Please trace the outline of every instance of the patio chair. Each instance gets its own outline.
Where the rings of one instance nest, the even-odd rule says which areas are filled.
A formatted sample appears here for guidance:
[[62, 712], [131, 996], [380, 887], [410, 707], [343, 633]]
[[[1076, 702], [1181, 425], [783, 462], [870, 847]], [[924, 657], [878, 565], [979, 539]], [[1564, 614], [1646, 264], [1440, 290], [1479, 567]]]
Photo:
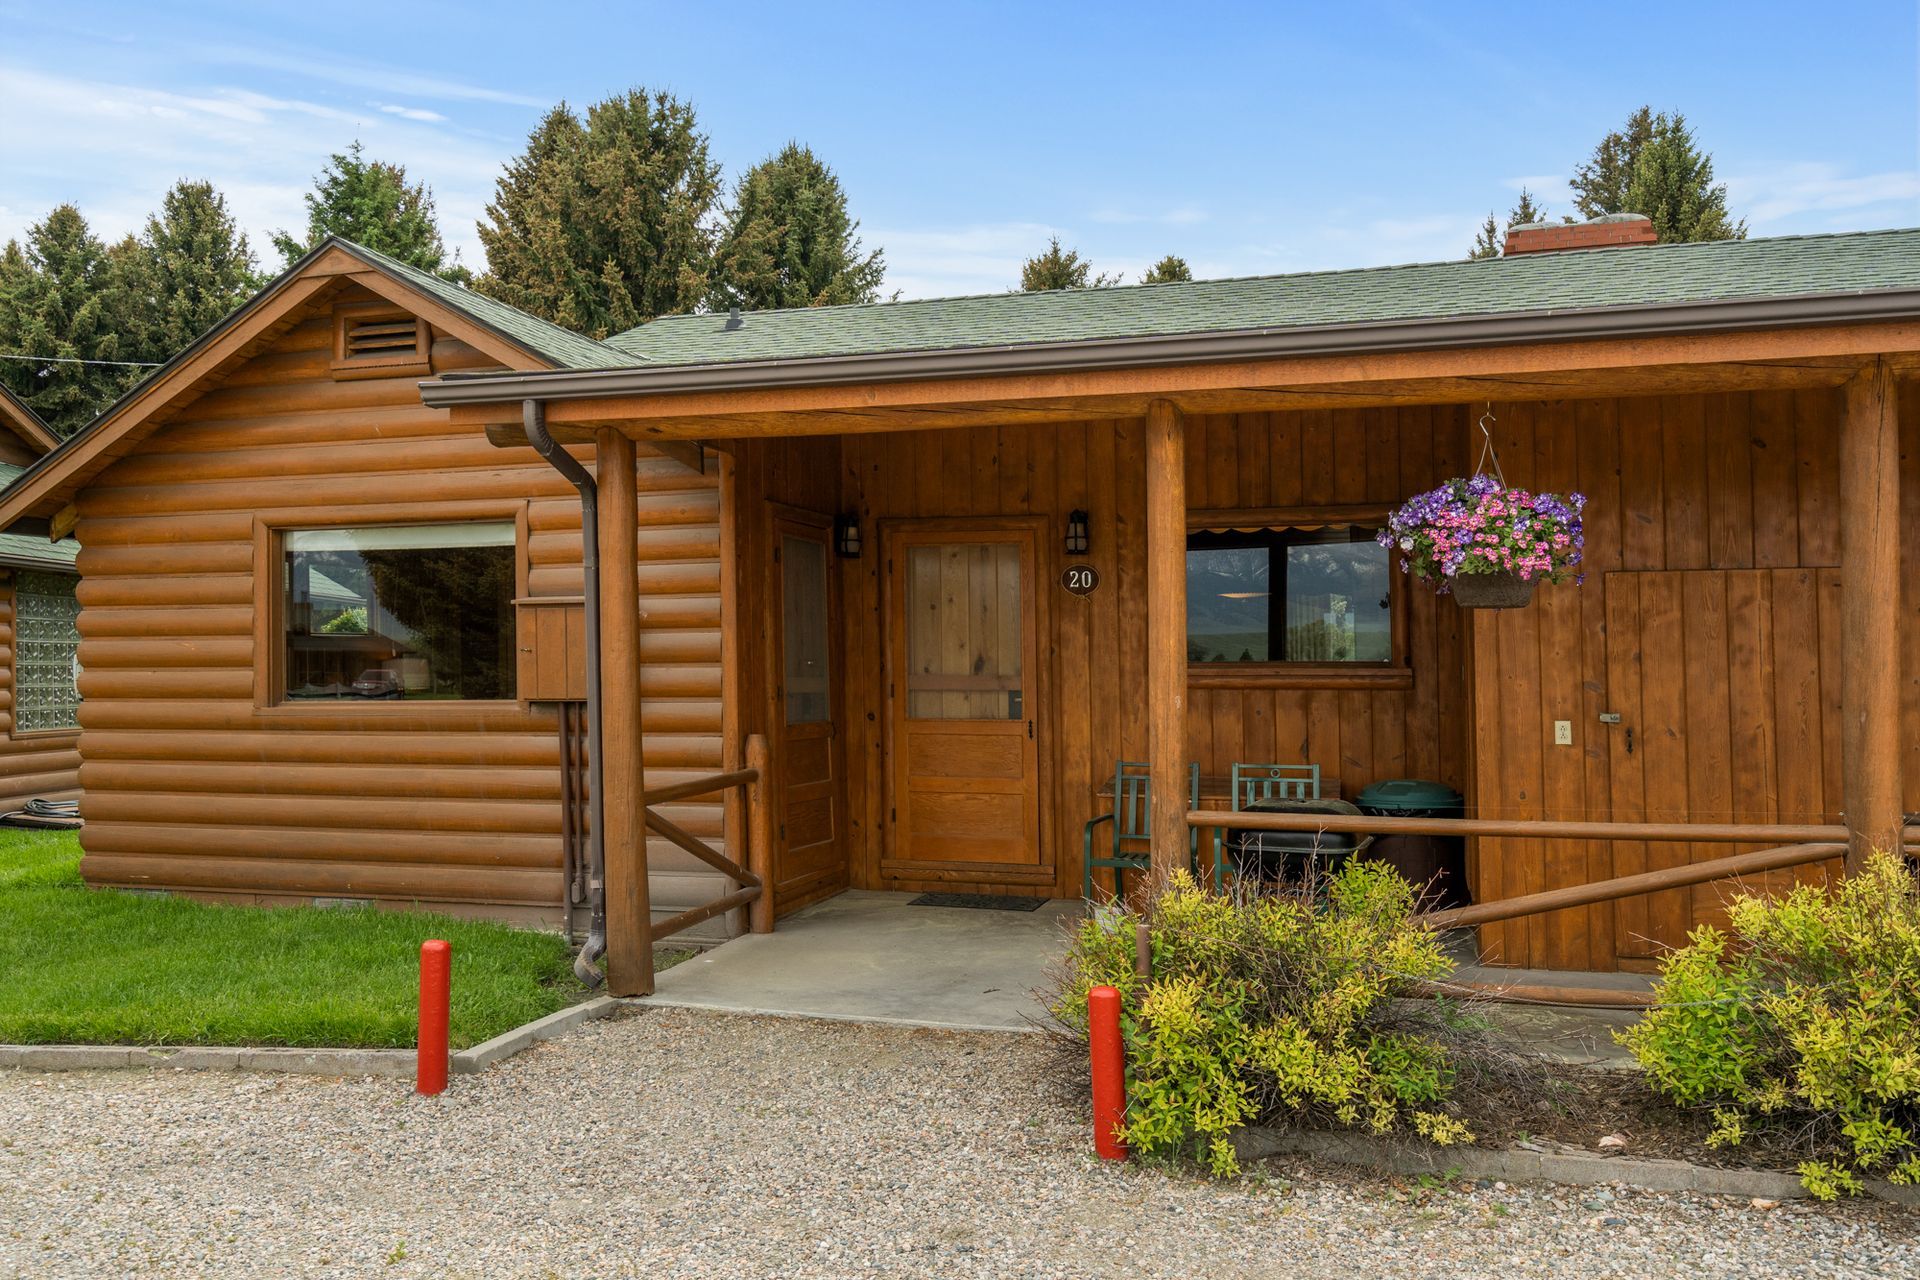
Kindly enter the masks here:
[[[1320, 766], [1312, 764], [1235, 764], [1231, 767], [1231, 809], [1237, 813], [1262, 802], [1274, 800], [1297, 801], [1320, 799]], [[1220, 890], [1224, 876], [1224, 832], [1215, 827], [1212, 838], [1213, 885], [1216, 892]]]
[[[1083, 897], [1092, 901], [1094, 868], [1108, 868], [1114, 870], [1115, 898], [1121, 896], [1123, 875], [1126, 870], [1143, 871], [1151, 869], [1150, 846], [1151, 835], [1149, 767], [1145, 762], [1119, 762], [1115, 769], [1112, 811], [1095, 817], [1085, 824], [1083, 838]], [[1103, 857], [1094, 856], [1094, 840], [1097, 827], [1111, 823], [1109, 854]], [[1189, 808], [1199, 807], [1200, 781], [1199, 765], [1189, 765]], [[1191, 861], [1197, 851], [1198, 832], [1189, 834], [1189, 856]]]

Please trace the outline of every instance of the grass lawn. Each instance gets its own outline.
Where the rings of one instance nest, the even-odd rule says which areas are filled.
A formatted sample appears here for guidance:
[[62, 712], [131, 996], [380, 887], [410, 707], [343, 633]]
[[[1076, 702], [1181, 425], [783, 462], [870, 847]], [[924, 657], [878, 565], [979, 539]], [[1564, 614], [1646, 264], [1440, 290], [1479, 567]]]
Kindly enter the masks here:
[[428, 938], [444, 938], [453, 947], [452, 1042], [463, 1048], [585, 997], [570, 971], [571, 951], [559, 935], [421, 912], [235, 907], [85, 888], [79, 878], [79, 843], [73, 834], [0, 830], [0, 1043], [256, 1044], [306, 1046], [411, 1047], [415, 1038], [419, 945]]

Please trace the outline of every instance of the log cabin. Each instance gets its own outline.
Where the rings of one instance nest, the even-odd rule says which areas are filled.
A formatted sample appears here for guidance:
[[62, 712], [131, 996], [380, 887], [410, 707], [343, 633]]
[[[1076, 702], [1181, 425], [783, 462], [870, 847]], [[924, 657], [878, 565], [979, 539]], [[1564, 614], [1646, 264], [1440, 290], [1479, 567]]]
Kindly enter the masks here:
[[[0, 532], [0, 813], [15, 812], [32, 799], [67, 800], [77, 797], [79, 768], [75, 658], [78, 644], [75, 558], [79, 547], [71, 537], [51, 540], [38, 531]], [[58, 438], [31, 408], [5, 387], [0, 385], [0, 491], [13, 482], [27, 467], [59, 445]]]
[[[1494, 902], [1707, 863], [1727, 853], [1841, 837], [1764, 884], [1821, 877], [1873, 848], [1901, 846], [1920, 771], [1920, 679], [1913, 621], [1920, 415], [1899, 391], [1920, 365], [1920, 229], [1663, 246], [1631, 218], [1514, 234], [1502, 259], [1109, 289], [672, 317], [594, 343], [338, 240], [323, 246], [0, 496], [0, 520], [71, 522], [81, 539], [81, 746], [88, 880], [261, 902], [364, 898], [567, 924], [591, 908], [615, 993], [650, 990], [652, 942], [692, 926], [723, 937], [852, 887], [1078, 897], [1084, 830], [1120, 760], [1148, 767], [1155, 873], [1187, 860], [1190, 828], [1238, 821], [1188, 803], [1186, 778], [1252, 762], [1313, 765], [1330, 793], [1413, 776], [1465, 795], [1472, 894]], [[1542, 588], [1527, 609], [1469, 611], [1403, 576], [1370, 535], [1402, 499], [1473, 469], [1484, 440], [1514, 485], [1587, 495], [1585, 583]], [[1720, 908], [1719, 887], [1664, 880], [1662, 889], [1484, 923], [1479, 942], [1492, 962], [1553, 969], [1639, 969]]]

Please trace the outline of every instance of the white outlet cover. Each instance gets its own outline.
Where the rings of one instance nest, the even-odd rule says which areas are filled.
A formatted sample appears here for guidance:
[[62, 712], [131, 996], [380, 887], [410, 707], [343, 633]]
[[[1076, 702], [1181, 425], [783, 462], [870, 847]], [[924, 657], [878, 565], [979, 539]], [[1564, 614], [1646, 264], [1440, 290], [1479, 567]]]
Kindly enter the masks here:
[[1572, 745], [1572, 722], [1568, 720], [1557, 720], [1553, 722], [1554, 739], [1555, 745]]

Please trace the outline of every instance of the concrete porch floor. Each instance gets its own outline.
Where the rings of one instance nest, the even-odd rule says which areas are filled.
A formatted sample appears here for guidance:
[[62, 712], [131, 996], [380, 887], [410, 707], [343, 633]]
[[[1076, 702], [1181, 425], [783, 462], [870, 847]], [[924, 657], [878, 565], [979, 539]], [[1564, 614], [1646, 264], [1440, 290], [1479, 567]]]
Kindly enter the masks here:
[[1077, 900], [1051, 900], [1031, 912], [907, 906], [917, 894], [851, 890], [783, 918], [771, 934], [741, 936], [659, 974], [655, 995], [642, 1003], [779, 1015], [980, 1030], [1035, 1030], [1048, 1020], [1035, 992], [1046, 979], [1048, 966], [1065, 952], [1069, 923], [1082, 913]]

